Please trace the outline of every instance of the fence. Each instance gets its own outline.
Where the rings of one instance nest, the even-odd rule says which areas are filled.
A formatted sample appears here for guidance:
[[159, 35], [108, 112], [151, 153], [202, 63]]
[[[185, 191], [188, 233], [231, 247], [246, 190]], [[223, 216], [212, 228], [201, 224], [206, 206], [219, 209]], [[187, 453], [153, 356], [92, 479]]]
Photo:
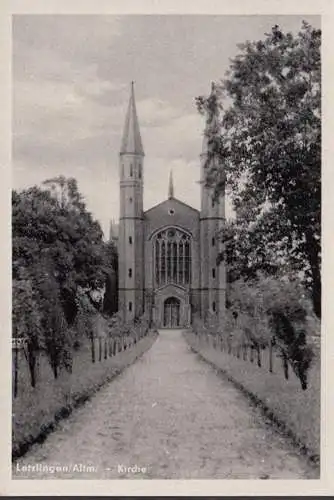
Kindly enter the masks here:
[[[230, 335], [230, 337], [219, 334], [206, 333], [193, 331], [197, 339], [198, 344], [198, 348], [212, 348], [218, 351], [224, 352], [240, 360], [254, 364], [270, 373], [274, 373], [280, 371], [286, 380], [289, 380], [291, 369], [296, 377], [300, 380], [303, 390], [307, 389], [306, 373], [302, 369], [302, 360], [299, 367], [298, 363], [292, 364], [287, 354], [282, 346], [277, 346], [274, 340], [271, 339], [267, 345], [251, 343], [247, 341], [237, 342]], [[313, 349], [316, 358], [320, 357], [319, 347], [315, 345]]]
[[113, 331], [81, 341], [80, 347], [62, 352], [62, 356], [59, 365], [60, 370], [54, 370], [47, 352], [43, 349], [32, 349], [27, 339], [14, 339], [12, 343], [12, 378], [13, 382], [12, 387], [13, 397], [18, 398], [27, 388], [27, 386], [34, 388], [42, 383], [50, 383], [50, 379], [59, 377], [62, 372], [76, 375], [76, 365], [85, 363], [88, 368], [90, 363], [94, 364], [101, 363], [123, 352], [133, 348], [140, 340], [147, 336], [149, 332], [148, 327], [139, 324], [131, 333], [122, 335], [118, 332], [113, 335]]

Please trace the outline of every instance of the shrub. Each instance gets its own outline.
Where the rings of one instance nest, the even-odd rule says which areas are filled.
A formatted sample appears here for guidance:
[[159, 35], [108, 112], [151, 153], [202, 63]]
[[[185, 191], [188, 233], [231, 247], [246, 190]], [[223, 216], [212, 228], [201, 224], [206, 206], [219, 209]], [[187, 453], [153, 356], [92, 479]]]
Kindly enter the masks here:
[[[287, 280], [264, 276], [259, 274], [255, 280], [246, 282], [242, 280], [235, 281], [231, 287], [229, 300], [231, 305], [226, 311], [225, 318], [223, 324], [219, 324], [215, 315], [208, 315], [205, 324], [198, 318], [194, 318], [193, 329], [198, 334], [220, 335], [227, 341], [230, 348], [249, 345], [258, 352], [268, 346], [276, 345], [282, 360], [286, 375], [288, 377], [287, 363], [289, 362], [299, 379], [303, 389], [307, 389], [307, 374], [311, 365], [314, 354], [309, 341], [310, 337], [317, 335], [320, 329], [320, 324], [314, 314], [311, 301], [301, 284], [296, 280]], [[257, 357], [260, 361], [260, 353]]]

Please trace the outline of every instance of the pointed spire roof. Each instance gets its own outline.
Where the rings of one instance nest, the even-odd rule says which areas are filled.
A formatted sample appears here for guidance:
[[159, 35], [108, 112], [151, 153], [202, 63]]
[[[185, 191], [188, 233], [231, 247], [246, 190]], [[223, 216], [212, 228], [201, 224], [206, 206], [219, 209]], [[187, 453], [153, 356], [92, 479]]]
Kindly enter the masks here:
[[169, 179], [168, 196], [169, 199], [174, 197], [174, 188], [173, 179], [172, 170], [170, 170]]
[[129, 153], [136, 154], [144, 156], [144, 152], [142, 144], [138, 120], [135, 101], [134, 88], [134, 83], [132, 80], [131, 85], [131, 90], [130, 97], [125, 123], [121, 147], [120, 153], [123, 154]]

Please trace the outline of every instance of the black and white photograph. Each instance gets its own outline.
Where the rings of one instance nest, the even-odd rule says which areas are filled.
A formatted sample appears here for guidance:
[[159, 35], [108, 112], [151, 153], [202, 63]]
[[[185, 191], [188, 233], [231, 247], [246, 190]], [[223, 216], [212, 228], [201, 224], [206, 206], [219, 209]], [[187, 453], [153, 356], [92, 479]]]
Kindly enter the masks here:
[[321, 471], [321, 138], [322, 24], [320, 15], [301, 14], [296, 15], [88, 14], [16, 14], [12, 16], [12, 187], [11, 191], [12, 311], [12, 399], [11, 476], [14, 480], [115, 480], [319, 480]]

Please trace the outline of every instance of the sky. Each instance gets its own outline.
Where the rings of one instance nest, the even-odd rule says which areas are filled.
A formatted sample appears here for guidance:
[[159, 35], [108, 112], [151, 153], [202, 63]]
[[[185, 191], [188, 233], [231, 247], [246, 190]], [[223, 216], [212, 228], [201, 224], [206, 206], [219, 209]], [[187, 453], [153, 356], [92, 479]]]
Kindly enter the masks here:
[[[167, 198], [169, 171], [173, 170], [175, 197], [197, 208], [201, 207], [199, 187], [200, 161], [204, 119], [197, 111], [194, 97], [209, 94], [211, 82], [223, 78], [232, 58], [241, 52], [237, 44], [250, 40], [260, 40], [276, 23], [285, 31], [298, 32], [303, 18], [318, 28], [321, 24], [318, 16], [260, 16], [122, 15], [15, 15], [13, 19], [13, 189], [24, 189], [58, 175], [76, 178], [89, 210], [100, 223], [106, 238], [109, 234], [110, 221], [119, 217], [119, 152], [130, 91], [130, 82], [134, 79], [137, 110], [145, 154], [144, 169], [144, 206], [145, 210]], [[231, 209], [228, 203], [227, 216]]]

